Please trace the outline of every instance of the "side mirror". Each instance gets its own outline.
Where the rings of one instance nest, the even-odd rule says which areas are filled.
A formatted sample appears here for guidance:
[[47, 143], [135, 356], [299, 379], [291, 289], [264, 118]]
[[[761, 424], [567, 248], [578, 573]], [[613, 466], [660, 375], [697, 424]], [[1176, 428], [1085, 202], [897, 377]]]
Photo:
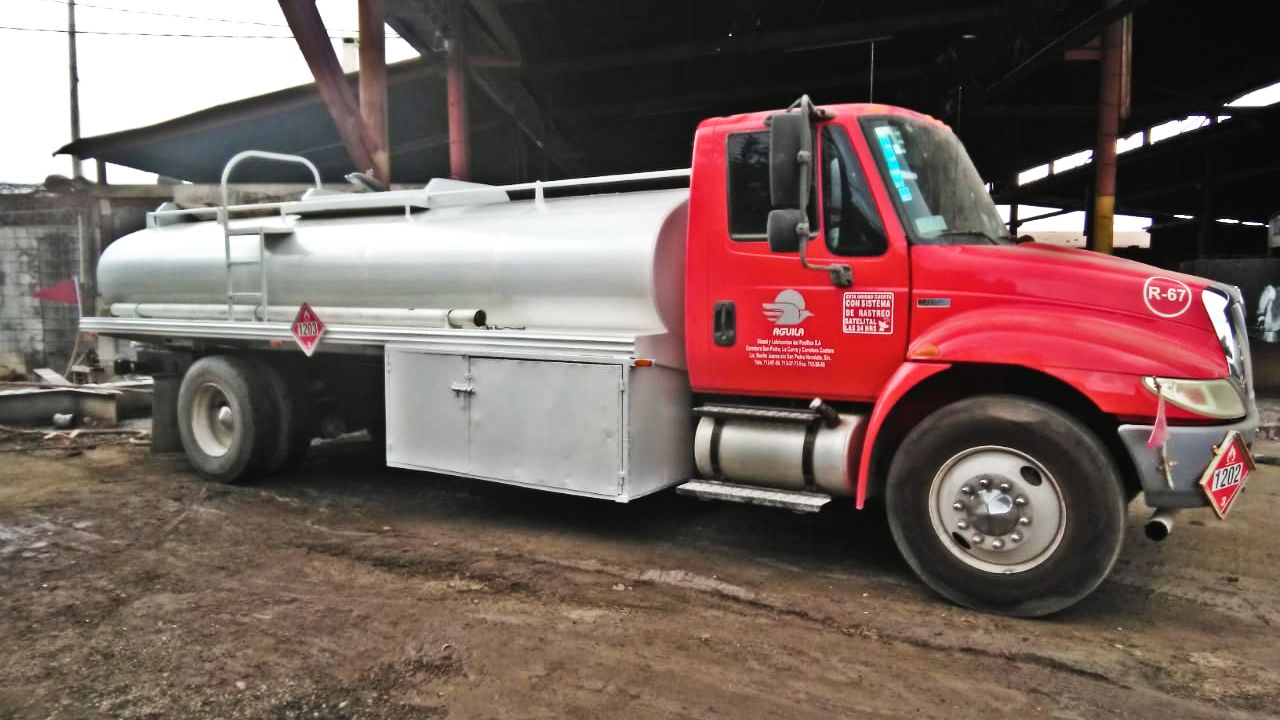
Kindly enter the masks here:
[[784, 112], [773, 115], [771, 121], [769, 166], [770, 172], [770, 190], [771, 204], [777, 208], [803, 208], [807, 201], [807, 183], [813, 151], [811, 120], [807, 112]]
[[[804, 211], [792, 208], [772, 210], [767, 217], [767, 230], [768, 244], [771, 252], [776, 253], [796, 252], [800, 249], [802, 233], [807, 234], [807, 218]], [[806, 225], [805, 229], [800, 227], [801, 223]]]

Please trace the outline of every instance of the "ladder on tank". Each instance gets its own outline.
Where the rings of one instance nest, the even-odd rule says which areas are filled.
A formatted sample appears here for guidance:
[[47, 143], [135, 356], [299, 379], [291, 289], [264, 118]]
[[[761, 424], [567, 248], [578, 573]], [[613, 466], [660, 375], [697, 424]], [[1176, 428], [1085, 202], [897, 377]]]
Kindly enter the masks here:
[[[221, 203], [217, 213], [218, 220], [223, 230], [226, 280], [227, 320], [236, 321], [236, 308], [246, 305], [245, 300], [254, 300], [249, 320], [268, 321], [269, 309], [267, 246], [269, 239], [281, 239], [293, 234], [294, 230], [285, 217], [280, 217], [276, 223], [231, 227], [229, 216], [229, 181], [233, 168], [243, 160], [255, 159], [302, 164], [312, 172], [317, 192], [322, 189], [322, 184], [318, 168], [309, 160], [300, 156], [262, 151], [249, 150], [236, 154], [224, 167], [221, 179]], [[234, 268], [241, 266], [256, 266], [260, 269], [257, 274], [258, 286], [253, 290], [239, 290], [234, 283]], [[233, 258], [232, 237], [253, 236], [257, 238], [256, 253], [246, 260]]]

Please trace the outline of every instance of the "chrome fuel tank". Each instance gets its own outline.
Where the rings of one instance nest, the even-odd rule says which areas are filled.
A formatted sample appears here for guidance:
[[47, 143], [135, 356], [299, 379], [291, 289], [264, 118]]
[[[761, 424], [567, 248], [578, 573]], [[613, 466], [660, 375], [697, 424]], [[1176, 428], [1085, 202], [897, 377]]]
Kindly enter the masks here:
[[[271, 308], [301, 305], [382, 310], [368, 317], [417, 317], [400, 311], [468, 308], [484, 310], [488, 326], [558, 332], [617, 332], [638, 335], [680, 333], [683, 323], [683, 270], [688, 191], [680, 189], [478, 204], [371, 215], [340, 216], [308, 215], [285, 218], [293, 232], [266, 240], [266, 274]], [[107, 247], [98, 264], [98, 289], [106, 304], [145, 316], [145, 307], [164, 307], [169, 317], [183, 317], [183, 306], [191, 306], [190, 320], [227, 303], [227, 270], [222, 226], [212, 221], [164, 224], [128, 235]], [[233, 261], [251, 263], [258, 255], [257, 235], [231, 236]], [[260, 283], [258, 264], [232, 265], [232, 281], [237, 290], [255, 290]], [[231, 227], [249, 227], [262, 219], [232, 220]]]

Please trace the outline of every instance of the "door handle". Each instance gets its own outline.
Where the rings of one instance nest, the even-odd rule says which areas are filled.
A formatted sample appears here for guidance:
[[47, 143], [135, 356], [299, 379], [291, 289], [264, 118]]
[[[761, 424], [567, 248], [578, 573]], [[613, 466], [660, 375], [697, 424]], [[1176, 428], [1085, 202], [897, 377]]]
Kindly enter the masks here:
[[722, 300], [715, 303], [713, 321], [713, 339], [716, 344], [722, 346], [733, 346], [736, 341], [736, 311], [734, 302]]
[[460, 395], [473, 395], [475, 392], [475, 387], [466, 381], [459, 381], [451, 384], [451, 391]]

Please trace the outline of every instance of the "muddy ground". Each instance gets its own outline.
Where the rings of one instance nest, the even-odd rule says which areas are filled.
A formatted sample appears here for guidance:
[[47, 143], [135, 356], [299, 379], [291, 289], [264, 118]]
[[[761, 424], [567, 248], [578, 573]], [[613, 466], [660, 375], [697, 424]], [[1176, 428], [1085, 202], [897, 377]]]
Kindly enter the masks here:
[[1126, 548], [1112, 578], [1080, 606], [1048, 620], [1022, 621], [978, 614], [946, 604], [918, 583], [893, 549], [882, 515], [839, 507], [806, 517], [771, 509], [705, 503], [667, 493], [625, 506], [384, 469], [366, 442], [326, 447], [301, 471], [250, 488], [208, 485], [193, 475], [180, 458], [151, 458], [143, 447], [105, 446], [67, 458], [65, 450], [0, 454], [0, 718], [803, 718], [1273, 717], [1280, 712], [1280, 555], [1277, 546], [1280, 470], [1263, 468], [1227, 524], [1205, 511], [1182, 517], [1170, 540], [1157, 546], [1141, 537], [1142, 508], [1135, 502]]

